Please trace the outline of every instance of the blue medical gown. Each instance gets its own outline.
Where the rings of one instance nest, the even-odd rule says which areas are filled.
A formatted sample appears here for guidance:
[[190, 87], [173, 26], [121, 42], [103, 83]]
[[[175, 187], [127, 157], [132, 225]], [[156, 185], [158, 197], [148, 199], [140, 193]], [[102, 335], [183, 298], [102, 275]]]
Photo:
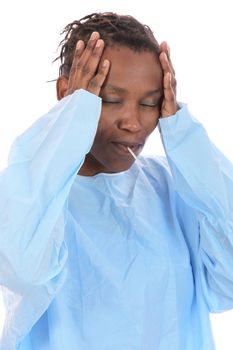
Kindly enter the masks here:
[[202, 125], [190, 115], [185, 104], [174, 116], [160, 119], [159, 128], [167, 157], [140, 157], [141, 165], [135, 163], [127, 171], [111, 174], [102, 173], [91, 177], [81, 176], [77, 173], [93, 143], [101, 110], [101, 99], [86, 91], [80, 90], [63, 99], [47, 114], [34, 123], [31, 127], [15, 140], [10, 153], [8, 167], [2, 171], [0, 178], [0, 283], [3, 287], [7, 313], [0, 350], [198, 350], [214, 349], [209, 318], [209, 312], [219, 312], [233, 308], [233, 166], [210, 141]]

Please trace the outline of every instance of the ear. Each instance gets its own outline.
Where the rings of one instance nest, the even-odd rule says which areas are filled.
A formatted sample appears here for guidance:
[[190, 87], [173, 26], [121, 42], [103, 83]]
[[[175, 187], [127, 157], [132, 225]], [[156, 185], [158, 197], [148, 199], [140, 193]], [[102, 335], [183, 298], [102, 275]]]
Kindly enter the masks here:
[[68, 86], [68, 79], [63, 75], [61, 76], [57, 79], [56, 87], [57, 95], [57, 99], [60, 100], [64, 97], [66, 96], [66, 94]]

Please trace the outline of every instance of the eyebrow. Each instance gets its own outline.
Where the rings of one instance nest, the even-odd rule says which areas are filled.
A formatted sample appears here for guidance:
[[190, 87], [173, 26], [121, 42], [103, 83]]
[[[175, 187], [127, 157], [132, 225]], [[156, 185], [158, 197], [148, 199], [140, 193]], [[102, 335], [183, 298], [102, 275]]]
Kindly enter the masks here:
[[[127, 90], [121, 87], [110, 84], [106, 84], [108, 85], [103, 86], [103, 90], [110, 90], [117, 93], [126, 93], [127, 91]], [[162, 94], [162, 90], [159, 88], [154, 90], [148, 91], [144, 94], [146, 95], [144, 96], [148, 96], [160, 93], [161, 94]]]

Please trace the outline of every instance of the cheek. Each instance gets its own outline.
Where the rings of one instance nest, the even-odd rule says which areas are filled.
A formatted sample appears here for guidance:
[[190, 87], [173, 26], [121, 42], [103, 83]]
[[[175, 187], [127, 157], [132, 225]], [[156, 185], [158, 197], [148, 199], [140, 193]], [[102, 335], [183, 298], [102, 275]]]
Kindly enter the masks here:
[[111, 120], [111, 118], [104, 113], [102, 112], [100, 117], [97, 130], [93, 144], [92, 149], [98, 152], [104, 152], [102, 151], [106, 148], [106, 144], [111, 137], [111, 135], [113, 128], [113, 123]]
[[160, 109], [157, 110], [149, 113], [144, 113], [142, 119], [142, 124], [145, 131], [150, 134], [156, 127], [158, 123], [160, 115]]
[[114, 121], [117, 117], [116, 116], [116, 112], [112, 112], [110, 109], [103, 106], [102, 107], [101, 113], [98, 125], [98, 131], [102, 131], [102, 132], [109, 129], [114, 123]]

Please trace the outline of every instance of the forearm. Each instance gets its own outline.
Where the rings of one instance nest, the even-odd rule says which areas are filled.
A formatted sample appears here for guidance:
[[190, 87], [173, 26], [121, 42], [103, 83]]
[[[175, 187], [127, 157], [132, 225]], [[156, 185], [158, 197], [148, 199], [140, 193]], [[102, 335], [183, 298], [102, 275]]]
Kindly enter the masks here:
[[[179, 209], [180, 217], [184, 220], [185, 236], [190, 245], [196, 282], [197, 294], [204, 296], [210, 311], [222, 311], [233, 307], [233, 274], [232, 270], [233, 260], [233, 167], [230, 163], [212, 143], [202, 125], [190, 116], [187, 110], [183, 107], [175, 116], [169, 117], [160, 121], [160, 129], [167, 158], [172, 172], [175, 188], [183, 203]], [[193, 242], [197, 243], [194, 250]]]
[[160, 127], [162, 139], [167, 157], [173, 176], [176, 188], [179, 193], [186, 203], [197, 209], [201, 213], [211, 213], [215, 216], [224, 215], [224, 218], [232, 213], [233, 177], [233, 167], [217, 149], [210, 140], [203, 126], [189, 114], [185, 105], [181, 110], [174, 116], [160, 120]]
[[[9, 165], [1, 175], [0, 180], [0, 189], [1, 193], [0, 206], [1, 210], [0, 217], [1, 232], [0, 237], [0, 265], [2, 269], [0, 276], [0, 282], [12, 288], [12, 284], [17, 284], [15, 279], [19, 278], [28, 280], [43, 281], [59, 273], [64, 264], [66, 253], [63, 243], [64, 218], [61, 214], [73, 182], [86, 154], [90, 150], [98, 124], [101, 106], [99, 98], [84, 91], [79, 91], [64, 99], [45, 116], [40, 119], [22, 135], [18, 137], [12, 148], [9, 160]], [[7, 270], [3, 268], [7, 265]]]

